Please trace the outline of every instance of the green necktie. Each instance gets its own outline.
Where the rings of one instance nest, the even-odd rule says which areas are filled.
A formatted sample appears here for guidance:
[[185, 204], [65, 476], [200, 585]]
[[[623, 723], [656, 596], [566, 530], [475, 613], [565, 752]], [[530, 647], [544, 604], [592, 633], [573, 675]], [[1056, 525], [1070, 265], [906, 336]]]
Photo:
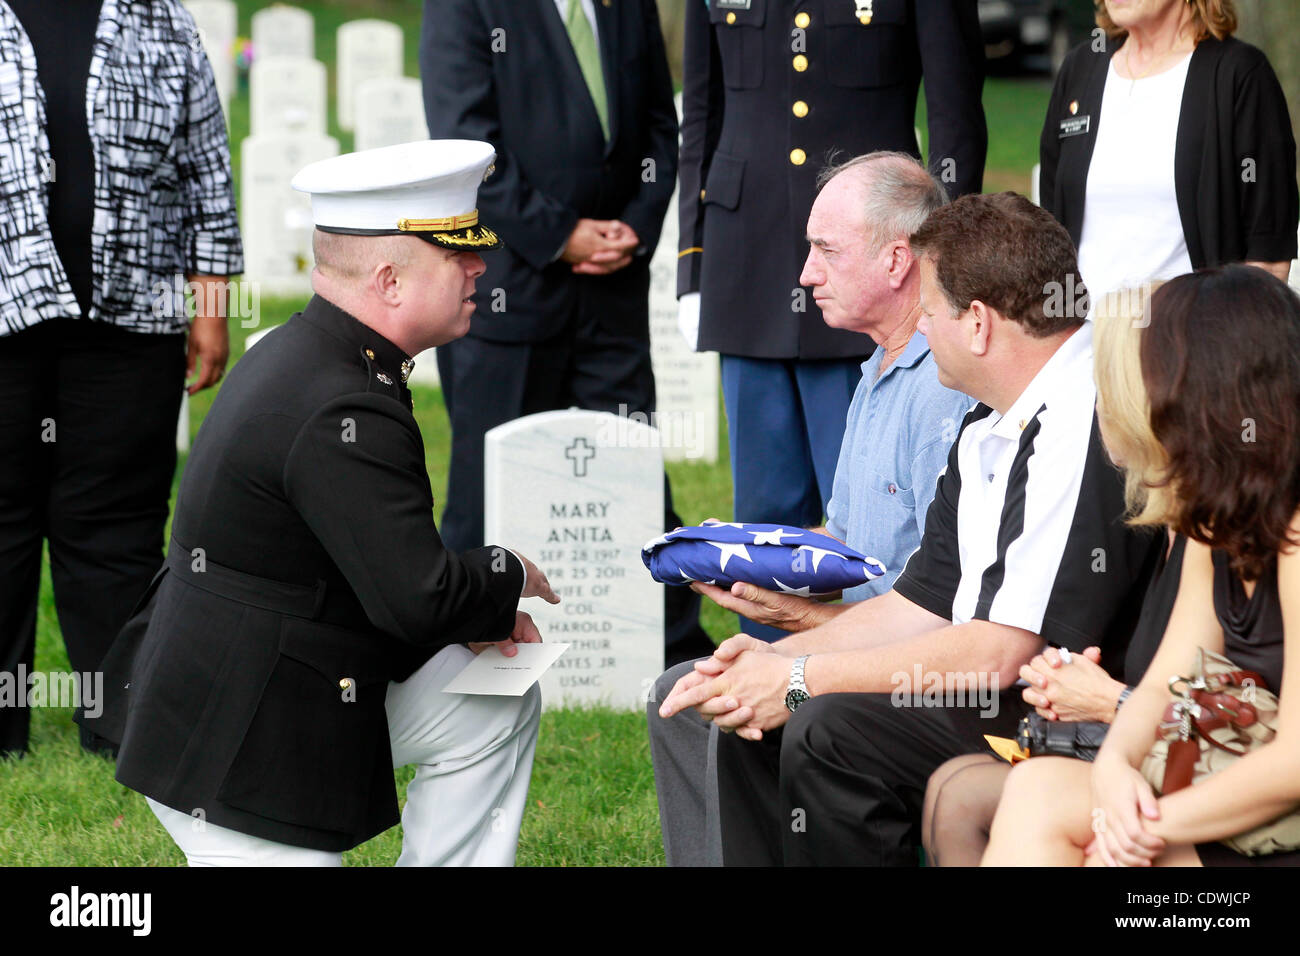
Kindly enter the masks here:
[[566, 22], [566, 29], [597, 112], [605, 139], [609, 139], [608, 110], [606, 92], [598, 46], [592, 27], [583, 10], [581, 0], [569, 0]]

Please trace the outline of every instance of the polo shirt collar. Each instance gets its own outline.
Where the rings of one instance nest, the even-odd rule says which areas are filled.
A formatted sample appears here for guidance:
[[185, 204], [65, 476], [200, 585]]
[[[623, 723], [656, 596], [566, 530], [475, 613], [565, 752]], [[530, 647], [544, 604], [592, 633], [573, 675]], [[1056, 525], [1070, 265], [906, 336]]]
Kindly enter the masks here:
[[1091, 353], [1092, 339], [1091, 323], [1085, 321], [1057, 350], [1038, 372], [1003, 416], [990, 427], [988, 434], [1019, 442], [1019, 435], [1045, 404], [1049, 404], [1053, 396], [1067, 390], [1071, 391], [1079, 386], [1074, 376], [1068, 370], [1078, 361]]
[[926, 337], [918, 329], [913, 333], [903, 351], [890, 365], [883, 374], [877, 377], [875, 373], [884, 358], [884, 348], [879, 346], [869, 359], [864, 362], [861, 367], [864, 376], [870, 375], [870, 381], [879, 381], [885, 379], [897, 368], [911, 368], [923, 361], [930, 351]]

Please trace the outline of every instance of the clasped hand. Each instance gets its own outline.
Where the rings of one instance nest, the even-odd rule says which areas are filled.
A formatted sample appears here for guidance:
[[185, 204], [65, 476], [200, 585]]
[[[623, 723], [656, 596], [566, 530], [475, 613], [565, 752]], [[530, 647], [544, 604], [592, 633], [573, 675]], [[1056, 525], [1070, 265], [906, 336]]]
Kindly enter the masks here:
[[1100, 650], [1096, 647], [1090, 647], [1069, 657], [1068, 663], [1057, 649], [1048, 647], [1020, 669], [1019, 676], [1030, 685], [1021, 693], [1025, 702], [1035, 707], [1038, 714], [1049, 720], [1072, 721], [1112, 721], [1120, 691], [1124, 685], [1111, 677], [1100, 665]]
[[578, 220], [562, 252], [562, 259], [571, 264], [573, 273], [589, 275], [603, 275], [612, 273], [629, 265], [635, 252], [642, 242], [633, 228], [620, 220], [599, 220], [583, 218]]
[[704, 719], [713, 721], [724, 732], [734, 731], [745, 740], [761, 740], [763, 732], [783, 725], [790, 715], [783, 700], [791, 669], [791, 659], [768, 644], [741, 633], [720, 644], [712, 657], [695, 663], [695, 671], [680, 678], [659, 709], [660, 717], [668, 718], [688, 708], [694, 708]]

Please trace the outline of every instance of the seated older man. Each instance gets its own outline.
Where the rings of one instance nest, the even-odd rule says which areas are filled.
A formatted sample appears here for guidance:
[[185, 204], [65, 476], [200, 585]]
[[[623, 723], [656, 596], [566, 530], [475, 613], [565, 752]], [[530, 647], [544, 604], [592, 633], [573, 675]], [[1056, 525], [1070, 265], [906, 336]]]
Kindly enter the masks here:
[[[889, 573], [845, 592], [845, 602], [861, 601], [887, 591], [923, 537], [926, 514], [950, 446], [973, 399], [940, 383], [926, 338], [919, 330], [919, 272], [907, 239], [946, 199], [942, 186], [912, 158], [902, 153], [874, 152], [825, 170], [806, 228], [810, 249], [800, 282], [810, 287], [828, 325], [869, 335], [879, 347], [866, 363], [849, 411], [824, 532], [883, 561]], [[654, 713], [675, 682], [693, 669], [693, 661], [668, 670], [656, 684], [649, 724], [665, 850], [669, 865], [720, 865], [716, 778], [712, 769], [717, 730], [692, 709], [664, 721]], [[700, 583], [694, 589], [752, 620], [790, 632], [810, 628], [841, 613], [849, 604], [832, 604], [738, 583], [729, 591]]]

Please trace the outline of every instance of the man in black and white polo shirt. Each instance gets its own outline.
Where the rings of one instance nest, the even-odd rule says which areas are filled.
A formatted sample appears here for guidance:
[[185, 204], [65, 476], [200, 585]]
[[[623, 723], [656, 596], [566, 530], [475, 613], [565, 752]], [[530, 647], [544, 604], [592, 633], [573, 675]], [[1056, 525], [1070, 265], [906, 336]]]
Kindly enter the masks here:
[[738, 634], [678, 684], [663, 706], [667, 715], [693, 705], [724, 729], [718, 752], [724, 860], [727, 864], [916, 864], [922, 801], [928, 774], [952, 756], [986, 749], [983, 734], [1010, 736], [1026, 708], [1014, 687], [1019, 671], [1046, 643], [1077, 651], [1098, 644], [1106, 667], [1117, 673], [1159, 543], [1157, 537], [1125, 528], [1122, 478], [1107, 459], [1096, 424], [1090, 326], [1070, 311], [1062, 295], [1078, 265], [1069, 235], [1048, 214], [1016, 194], [964, 197], [934, 213], [910, 241], [921, 262], [921, 322], [945, 385], [977, 397], [954, 444], [926, 521], [925, 537], [892, 590], [845, 612], [829, 623], [768, 646]]

